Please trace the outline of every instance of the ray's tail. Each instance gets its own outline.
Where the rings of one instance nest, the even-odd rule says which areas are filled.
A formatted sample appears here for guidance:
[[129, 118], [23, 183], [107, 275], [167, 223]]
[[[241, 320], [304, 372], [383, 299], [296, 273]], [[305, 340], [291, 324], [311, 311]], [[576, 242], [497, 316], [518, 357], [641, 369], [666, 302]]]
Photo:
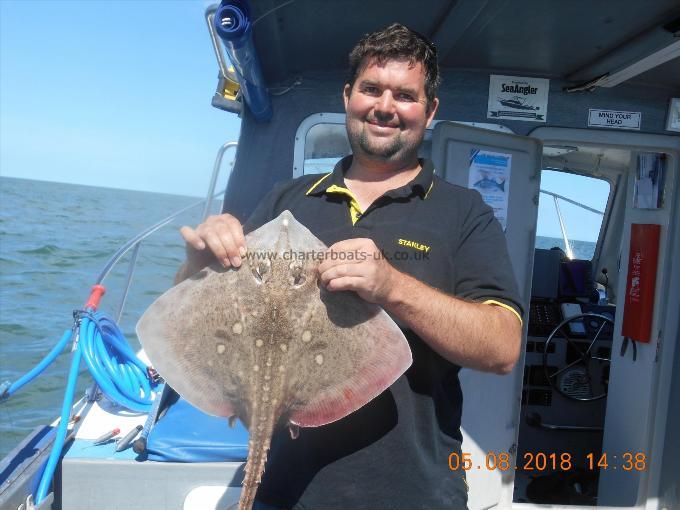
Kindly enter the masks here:
[[249, 438], [248, 453], [238, 510], [251, 510], [255, 500], [256, 495], [265, 467], [267, 456], [269, 450], [275, 422], [270, 416], [259, 416], [256, 414], [249, 429], [250, 436]]

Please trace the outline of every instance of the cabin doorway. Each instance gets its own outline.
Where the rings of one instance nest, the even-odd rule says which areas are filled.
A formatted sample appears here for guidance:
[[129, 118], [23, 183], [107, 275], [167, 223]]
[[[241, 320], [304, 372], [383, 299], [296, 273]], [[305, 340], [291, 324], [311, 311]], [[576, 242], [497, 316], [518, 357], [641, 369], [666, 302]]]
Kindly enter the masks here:
[[[672, 361], [677, 333], [668, 304], [675, 293], [669, 283], [672, 272], [670, 246], [677, 243], [676, 175], [678, 168], [678, 141], [670, 137], [628, 133], [539, 128], [531, 135], [544, 140], [543, 165], [528, 329], [525, 347], [513, 503], [588, 506], [636, 506], [659, 481], [653, 474], [660, 466], [665, 436], [653, 434], [666, 419], [668, 401], [658, 397], [667, 391], [665, 382], [672, 381]], [[650, 306], [651, 336], [648, 343], [624, 341], [622, 329], [631, 251], [631, 231], [638, 225], [659, 225], [656, 289]], [[662, 345], [664, 325], [668, 328], [668, 342]], [[548, 228], [548, 215], [555, 223]]]

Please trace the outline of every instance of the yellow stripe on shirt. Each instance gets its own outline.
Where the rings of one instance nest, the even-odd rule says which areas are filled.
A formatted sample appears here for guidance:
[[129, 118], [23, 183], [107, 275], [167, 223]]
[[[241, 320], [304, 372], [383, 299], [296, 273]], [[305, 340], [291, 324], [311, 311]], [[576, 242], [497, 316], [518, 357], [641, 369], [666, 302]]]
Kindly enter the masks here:
[[482, 303], [497, 306], [499, 306], [510, 311], [517, 317], [520, 322], [520, 324], [524, 324], [522, 318], [518, 312], [517, 310], [516, 310], [512, 307], [504, 303], [494, 300], [487, 300]]

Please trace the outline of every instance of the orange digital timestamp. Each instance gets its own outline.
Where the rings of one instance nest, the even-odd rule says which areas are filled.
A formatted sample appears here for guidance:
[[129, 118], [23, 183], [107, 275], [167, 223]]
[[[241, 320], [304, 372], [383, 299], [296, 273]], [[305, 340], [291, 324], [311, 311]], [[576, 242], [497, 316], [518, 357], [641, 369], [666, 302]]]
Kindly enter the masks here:
[[590, 470], [600, 469], [604, 470], [613, 469], [621, 469], [625, 471], [645, 471], [647, 468], [647, 456], [641, 452], [624, 452], [618, 455], [610, 454], [605, 453], [600, 454], [590, 453], [586, 454], [587, 466]]
[[483, 461], [475, 462], [471, 453], [464, 453], [452, 452], [447, 459], [450, 470], [455, 471], [462, 470], [467, 471], [475, 469], [479, 470], [484, 469], [491, 471], [525, 471], [529, 472], [552, 471], [569, 471], [576, 467], [583, 469], [595, 470], [620, 469], [624, 471], [643, 471], [647, 469], [647, 456], [641, 452], [625, 452], [619, 455], [609, 455], [605, 453], [589, 453], [583, 458], [579, 458], [580, 462], [576, 462], [573, 455], [567, 452], [526, 452], [515, 464], [513, 455], [507, 452], [486, 452]]

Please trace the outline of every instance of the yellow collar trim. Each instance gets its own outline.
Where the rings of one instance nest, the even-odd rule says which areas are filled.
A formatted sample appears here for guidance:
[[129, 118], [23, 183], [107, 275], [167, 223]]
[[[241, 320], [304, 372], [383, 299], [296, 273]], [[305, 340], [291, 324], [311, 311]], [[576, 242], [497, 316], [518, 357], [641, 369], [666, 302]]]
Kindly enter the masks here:
[[349, 189], [333, 184], [327, 188], [326, 193], [336, 193], [344, 195], [350, 198], [349, 204], [349, 208], [352, 224], [355, 225], [358, 220], [359, 220], [363, 213], [357, 199], [353, 193]]
[[433, 179], [424, 197], [424, 199], [427, 199], [433, 187], [434, 183], [434, 179]]
[[334, 193], [343, 194], [349, 197], [356, 202], [356, 198], [352, 192], [347, 188], [339, 186], [335, 184], [333, 184], [326, 189], [326, 192], [330, 193]]
[[314, 190], [320, 183], [331, 175], [332, 175], [332, 171], [319, 179], [309, 188], [305, 194], [306, 195], [307, 195], [311, 194]]

